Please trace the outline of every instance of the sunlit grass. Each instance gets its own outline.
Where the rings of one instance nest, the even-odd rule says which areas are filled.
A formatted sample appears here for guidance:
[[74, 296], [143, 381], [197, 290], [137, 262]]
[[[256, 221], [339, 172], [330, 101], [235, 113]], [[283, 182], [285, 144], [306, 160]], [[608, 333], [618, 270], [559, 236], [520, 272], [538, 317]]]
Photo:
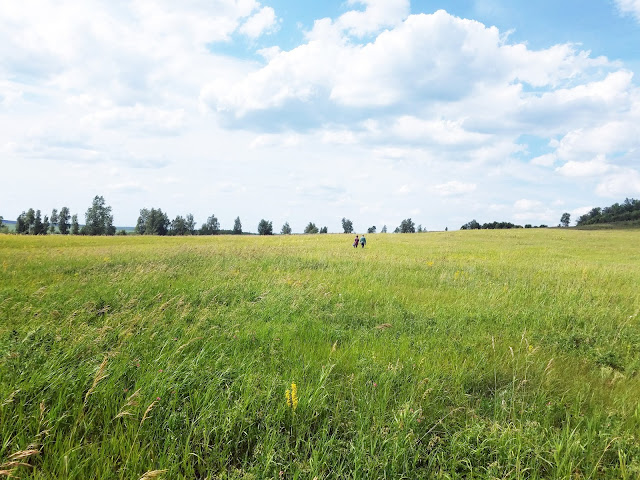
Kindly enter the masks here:
[[640, 473], [640, 391], [637, 374], [640, 367], [640, 245], [637, 231], [530, 230], [368, 236], [367, 248], [354, 250], [347, 235], [180, 238], [126, 237], [102, 238], [49, 236], [40, 238], [0, 235], [0, 471], [24, 478], [277, 478], [636, 478]]

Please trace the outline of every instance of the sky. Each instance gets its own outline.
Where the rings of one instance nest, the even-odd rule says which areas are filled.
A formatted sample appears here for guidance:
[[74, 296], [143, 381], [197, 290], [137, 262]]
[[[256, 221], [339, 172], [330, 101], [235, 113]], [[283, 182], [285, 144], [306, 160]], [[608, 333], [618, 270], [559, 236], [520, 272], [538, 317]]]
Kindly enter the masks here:
[[276, 233], [286, 221], [298, 233], [310, 222], [339, 233], [343, 216], [352, 220], [357, 232], [386, 225], [391, 232], [406, 217], [428, 230], [454, 230], [470, 220], [557, 225], [563, 212], [571, 213], [573, 221], [591, 208], [640, 197], [640, 0], [446, 0], [330, 0], [303, 2], [296, 0], [29, 0], [0, 2], [0, 215], [10, 221], [31, 207], [44, 213], [66, 206], [82, 220], [95, 195], [102, 195], [112, 210], [116, 226], [134, 226], [141, 208], [161, 208], [171, 219], [191, 213], [200, 226], [212, 214], [229, 230], [238, 215], [245, 231], [256, 231], [260, 219], [272, 221]]

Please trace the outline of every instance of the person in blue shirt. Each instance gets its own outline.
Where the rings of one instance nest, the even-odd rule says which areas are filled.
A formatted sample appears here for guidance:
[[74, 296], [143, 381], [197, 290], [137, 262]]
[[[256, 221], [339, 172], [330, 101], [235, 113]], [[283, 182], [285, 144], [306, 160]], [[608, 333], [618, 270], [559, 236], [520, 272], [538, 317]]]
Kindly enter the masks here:
[[366, 244], [366, 239], [364, 235], [364, 233], [360, 238], [360, 244], [362, 248], [364, 248]]

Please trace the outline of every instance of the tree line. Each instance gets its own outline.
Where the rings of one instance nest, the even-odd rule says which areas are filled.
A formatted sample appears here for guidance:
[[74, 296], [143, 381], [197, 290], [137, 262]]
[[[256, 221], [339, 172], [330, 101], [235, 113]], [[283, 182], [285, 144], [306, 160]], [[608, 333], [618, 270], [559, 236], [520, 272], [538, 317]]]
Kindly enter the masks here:
[[[113, 224], [112, 207], [107, 205], [103, 196], [95, 196], [85, 215], [85, 223], [80, 225], [77, 213], [72, 215], [68, 207], [63, 207], [59, 210], [53, 209], [50, 216], [42, 214], [41, 210], [31, 208], [21, 213], [16, 220], [16, 233], [34, 235], [58, 234], [87, 235], [116, 235], [116, 228]], [[178, 214], [173, 220], [159, 208], [142, 208], [133, 231], [140, 235], [201, 235], [240, 234], [244, 233], [240, 217], [235, 218], [232, 230], [223, 230], [218, 219], [213, 213], [198, 229], [194, 216], [190, 213], [184, 216]], [[256, 231], [260, 235], [274, 235], [273, 222], [261, 218]], [[402, 221], [400, 225], [395, 229], [394, 233], [416, 233], [414, 221], [409, 218]], [[328, 226], [319, 227], [313, 222], [309, 222], [303, 230], [304, 234], [328, 234]], [[341, 222], [344, 233], [354, 233], [353, 221], [344, 217]], [[292, 228], [286, 221], [279, 232], [283, 235], [292, 234]], [[377, 226], [367, 228], [367, 233], [377, 233]], [[387, 228], [385, 224], [379, 232], [387, 234]], [[417, 232], [427, 232], [419, 224]], [[126, 235], [126, 230], [119, 230], [118, 235]], [[4, 225], [0, 216], [0, 229]]]
[[522, 225], [513, 224], [512, 222], [504, 222], [506, 221], [499, 222], [497, 221], [481, 224], [474, 219], [460, 227], [460, 230], [488, 229], [508, 229], [531, 228], [547, 228], [548, 226], [544, 224], [538, 226], [534, 226], [531, 224], [527, 224], [523, 227]]
[[[22, 212], [17, 218], [15, 230], [17, 234], [43, 235], [56, 233], [78, 235], [116, 235], [116, 228], [113, 224], [112, 208], [106, 204], [104, 197], [95, 196], [84, 217], [84, 224], [80, 225], [77, 214], [72, 215], [69, 208], [53, 209], [50, 216], [32, 208]], [[133, 231], [141, 235], [197, 235], [244, 234], [240, 217], [235, 218], [232, 230], [223, 230], [217, 217], [213, 214], [197, 229], [193, 214], [178, 215], [172, 220], [159, 208], [142, 208]], [[588, 213], [580, 216], [576, 223], [577, 226], [605, 223], [636, 221], [640, 220], [640, 200], [626, 198], [622, 204], [616, 203], [608, 207], [594, 208]], [[524, 227], [513, 223], [497, 221], [481, 224], [474, 219], [460, 226], [460, 230], [489, 229], [511, 229]], [[401, 221], [400, 225], [394, 229], [394, 233], [419, 233], [428, 231], [420, 225], [416, 226], [411, 217]], [[258, 235], [274, 235], [273, 223], [263, 218], [257, 226]], [[309, 222], [303, 230], [305, 234], [324, 234], [329, 232], [326, 226], [318, 228], [314, 222]], [[355, 232], [352, 220], [343, 217], [341, 221], [343, 232], [349, 234]], [[561, 217], [559, 226], [569, 227], [570, 213], [564, 212]], [[286, 221], [279, 232], [283, 235], [292, 234], [292, 228]], [[367, 233], [377, 233], [377, 226], [367, 227]], [[537, 226], [526, 224], [524, 228], [547, 228], [544, 224]], [[6, 231], [1, 215], [0, 217], [0, 232]], [[387, 233], [387, 228], [385, 224], [379, 233]], [[124, 229], [117, 234], [127, 234]]]
[[614, 223], [636, 221], [640, 221], [640, 200], [627, 198], [622, 204], [616, 203], [610, 206], [604, 208], [596, 207], [589, 212], [579, 217], [575, 224], [578, 226], [583, 226], [604, 223]]

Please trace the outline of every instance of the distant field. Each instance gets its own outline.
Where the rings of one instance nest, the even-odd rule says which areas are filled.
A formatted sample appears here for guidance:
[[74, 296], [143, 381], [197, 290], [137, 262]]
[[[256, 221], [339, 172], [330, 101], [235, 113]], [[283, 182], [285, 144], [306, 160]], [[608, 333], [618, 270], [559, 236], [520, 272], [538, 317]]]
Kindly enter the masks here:
[[571, 229], [521, 229], [368, 236], [366, 250], [350, 248], [351, 235], [172, 237], [33, 237], [0, 234], [0, 472], [21, 478], [126, 479], [153, 478], [179, 479], [516, 478], [520, 479], [633, 478], [640, 477], [640, 230], [586, 231]]

